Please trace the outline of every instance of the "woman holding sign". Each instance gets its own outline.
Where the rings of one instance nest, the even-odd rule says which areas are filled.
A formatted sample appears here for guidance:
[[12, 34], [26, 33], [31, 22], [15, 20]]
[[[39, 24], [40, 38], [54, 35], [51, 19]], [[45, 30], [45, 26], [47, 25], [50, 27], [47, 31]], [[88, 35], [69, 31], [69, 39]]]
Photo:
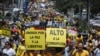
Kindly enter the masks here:
[[25, 53], [25, 39], [23, 39], [22, 38], [21, 43], [18, 47], [17, 53], [16, 56], [26, 56], [24, 55]]

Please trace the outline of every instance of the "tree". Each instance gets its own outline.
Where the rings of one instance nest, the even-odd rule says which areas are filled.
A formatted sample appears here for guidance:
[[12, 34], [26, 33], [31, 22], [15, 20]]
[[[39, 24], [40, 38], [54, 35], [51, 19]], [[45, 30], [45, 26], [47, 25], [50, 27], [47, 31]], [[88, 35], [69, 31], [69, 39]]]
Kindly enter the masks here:
[[[75, 8], [77, 13], [78, 11], [79, 13], [79, 6], [82, 5], [84, 7], [82, 8], [87, 8], [87, 0], [54, 0], [56, 1], [56, 7], [59, 11], [64, 12], [66, 13], [67, 11], [67, 9], [71, 8]], [[96, 14], [100, 12], [100, 2], [99, 4], [100, 0], [90, 0], [90, 5], [91, 9], [90, 9], [93, 14]], [[81, 1], [81, 3], [79, 2]]]
[[90, 0], [91, 6], [91, 12], [94, 14], [100, 13], [100, 0]]
[[0, 0], [0, 3], [4, 2], [2, 1], [4, 0]]
[[0, 12], [0, 19], [3, 19], [4, 17]]
[[67, 13], [67, 9], [76, 8], [77, 8], [79, 4], [78, 1], [79, 0], [56, 0], [56, 9], [57, 7], [59, 11]]

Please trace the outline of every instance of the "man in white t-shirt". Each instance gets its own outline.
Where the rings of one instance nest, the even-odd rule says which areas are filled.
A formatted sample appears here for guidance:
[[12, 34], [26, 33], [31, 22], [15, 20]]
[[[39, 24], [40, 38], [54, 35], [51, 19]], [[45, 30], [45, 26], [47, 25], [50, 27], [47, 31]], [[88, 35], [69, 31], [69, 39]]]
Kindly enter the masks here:
[[11, 49], [5, 49], [4, 48], [3, 53], [8, 55], [9, 56], [15, 56], [16, 53], [15, 53], [14, 49], [10, 48]]
[[6, 55], [11, 56], [15, 56], [16, 54], [15, 50], [12, 48], [11, 49], [12, 46], [10, 42], [6, 42], [5, 44], [5, 48], [3, 50], [3, 54]]

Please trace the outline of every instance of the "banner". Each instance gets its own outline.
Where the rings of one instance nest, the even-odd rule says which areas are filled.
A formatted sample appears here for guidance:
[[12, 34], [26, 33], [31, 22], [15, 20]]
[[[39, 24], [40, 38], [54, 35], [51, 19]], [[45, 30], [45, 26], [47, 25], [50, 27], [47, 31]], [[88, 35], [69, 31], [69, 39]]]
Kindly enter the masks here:
[[68, 30], [68, 36], [77, 36], [78, 32], [77, 34], [77, 31], [72, 30]]
[[26, 50], [45, 50], [45, 31], [43, 30], [26, 30], [25, 33], [25, 38]]
[[5, 37], [6, 36], [10, 37], [11, 35], [11, 30], [7, 29], [2, 29], [2, 33]]
[[27, 28], [26, 30], [34, 30], [34, 27], [29, 27], [31, 28]]
[[0, 35], [2, 35], [2, 30], [0, 30]]
[[47, 28], [46, 31], [46, 43], [48, 47], [65, 47], [66, 43], [66, 29], [56, 28]]

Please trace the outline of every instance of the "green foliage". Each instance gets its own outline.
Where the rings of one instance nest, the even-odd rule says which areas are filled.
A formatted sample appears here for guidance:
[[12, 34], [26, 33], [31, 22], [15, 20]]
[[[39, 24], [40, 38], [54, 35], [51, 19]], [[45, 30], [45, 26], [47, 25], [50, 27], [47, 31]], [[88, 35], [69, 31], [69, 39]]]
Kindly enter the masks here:
[[0, 19], [4, 19], [4, 17], [0, 12]]
[[77, 0], [56, 0], [56, 8], [58, 8], [58, 10], [62, 11], [60, 12], [65, 12], [66, 14], [67, 10], [67, 9], [74, 8], [78, 7], [79, 4]]
[[[56, 2], [56, 7], [59, 11], [64, 12], [66, 13], [67, 11], [67, 9], [74, 8], [77, 10], [79, 10], [79, 7], [81, 4], [85, 7], [83, 8], [87, 8], [87, 0], [55, 0]], [[91, 5], [90, 3], [91, 11], [94, 15], [95, 14], [99, 12], [100, 12], [100, 0], [90, 0]], [[81, 2], [80, 3], [80, 1], [81, 1]]]
[[7, 13], [6, 16], [10, 17], [11, 15], [11, 13]]
[[91, 11], [94, 15], [95, 14], [99, 12], [100, 14], [100, 0], [90, 0], [91, 4]]

